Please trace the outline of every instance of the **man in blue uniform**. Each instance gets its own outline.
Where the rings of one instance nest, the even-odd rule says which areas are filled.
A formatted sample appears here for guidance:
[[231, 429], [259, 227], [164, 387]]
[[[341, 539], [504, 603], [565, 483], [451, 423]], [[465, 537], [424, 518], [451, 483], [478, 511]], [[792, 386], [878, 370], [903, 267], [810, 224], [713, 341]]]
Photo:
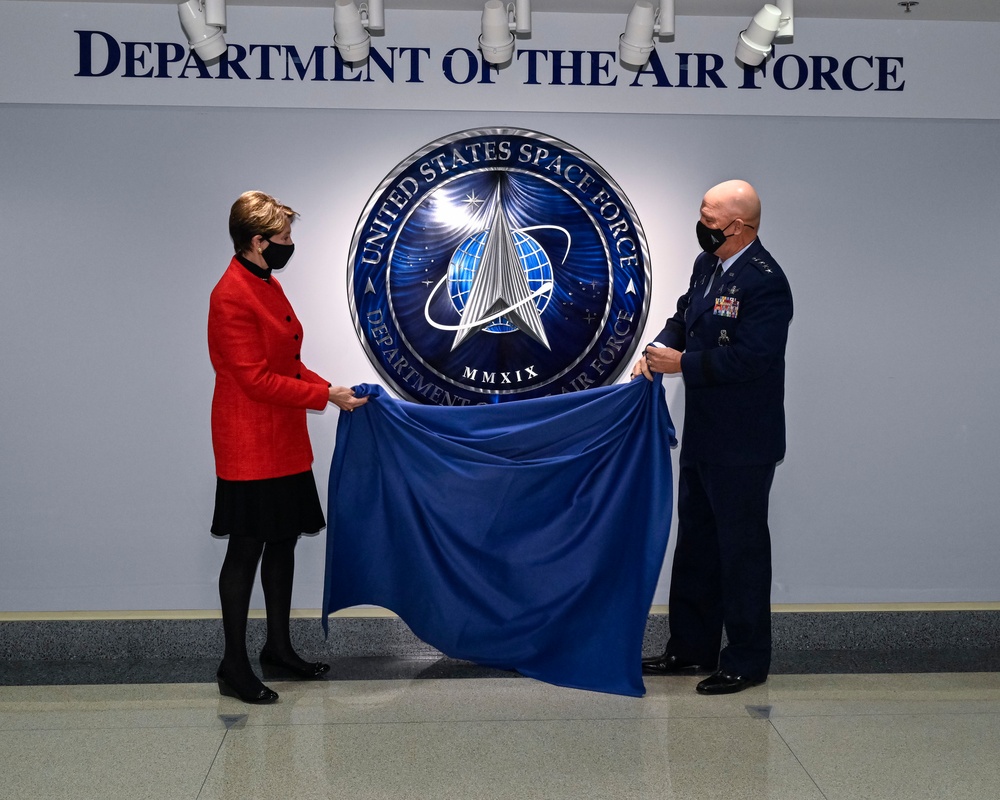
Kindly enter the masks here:
[[[678, 301], [677, 310], [634, 367], [632, 376], [682, 373], [685, 387], [685, 406], [678, 490], [678, 532], [672, 568], [669, 601], [670, 637], [663, 655], [643, 660], [643, 672], [659, 675], [712, 673], [696, 686], [701, 694], [727, 694], [765, 682], [769, 671], [771, 651], [770, 587], [771, 565], [768, 502], [775, 466], [785, 453], [784, 392], [784, 355], [792, 308], [791, 290], [781, 268], [759, 242], [760, 200], [749, 182], [732, 180], [709, 189], [702, 202], [696, 236], [704, 252], [696, 258], [688, 290]], [[728, 645], [720, 651], [724, 629]]]

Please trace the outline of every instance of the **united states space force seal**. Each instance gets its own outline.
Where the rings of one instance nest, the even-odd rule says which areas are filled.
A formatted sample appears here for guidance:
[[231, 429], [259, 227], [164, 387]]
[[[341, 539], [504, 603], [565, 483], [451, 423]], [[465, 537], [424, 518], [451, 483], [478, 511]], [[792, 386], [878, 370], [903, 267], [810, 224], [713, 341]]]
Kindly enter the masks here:
[[359, 338], [376, 369], [400, 396], [422, 403], [448, 405], [495, 403], [581, 390], [613, 382], [630, 362], [644, 325], [650, 291], [650, 269], [644, 232], [630, 202], [606, 172], [581, 152], [555, 138], [528, 130], [498, 128], [461, 131], [430, 143], [395, 167], [370, 198], [356, 226], [349, 257], [348, 297]]

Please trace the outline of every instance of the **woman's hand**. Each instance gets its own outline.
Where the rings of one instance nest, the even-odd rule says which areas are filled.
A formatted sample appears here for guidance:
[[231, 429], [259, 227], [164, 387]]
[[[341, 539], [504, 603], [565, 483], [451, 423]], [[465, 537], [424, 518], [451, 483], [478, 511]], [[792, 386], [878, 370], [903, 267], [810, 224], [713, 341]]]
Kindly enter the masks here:
[[344, 411], [352, 411], [359, 407], [367, 402], [368, 398], [364, 397], [359, 398], [354, 396], [353, 390], [347, 387], [329, 387], [329, 401]]
[[631, 373], [631, 379], [633, 380], [639, 376], [643, 376], [652, 381], [652, 375], [645, 357], [645, 354], [636, 363], [633, 367]]

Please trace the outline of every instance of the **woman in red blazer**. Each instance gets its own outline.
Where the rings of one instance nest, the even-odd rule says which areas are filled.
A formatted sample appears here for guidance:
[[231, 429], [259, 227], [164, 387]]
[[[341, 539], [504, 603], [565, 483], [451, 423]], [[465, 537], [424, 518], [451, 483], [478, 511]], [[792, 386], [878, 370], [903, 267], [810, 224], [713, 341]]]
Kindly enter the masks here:
[[335, 387], [301, 363], [302, 327], [271, 270], [281, 269], [292, 255], [291, 222], [297, 213], [263, 192], [246, 192], [232, 205], [229, 226], [236, 253], [211, 295], [208, 324], [209, 352], [216, 376], [211, 419], [217, 478], [216, 500], [212, 534], [230, 539], [219, 582], [226, 651], [216, 676], [221, 693], [251, 703], [272, 703], [279, 697], [255, 676], [246, 649], [247, 619], [253, 584], [259, 562], [267, 616], [267, 639], [259, 658], [265, 673], [314, 680], [327, 672], [330, 665], [302, 660], [293, 649], [289, 631], [295, 547], [299, 535], [316, 533], [326, 526], [311, 469], [312, 457], [306, 422], [306, 409], [323, 410], [329, 401], [347, 412], [367, 402], [345, 387]]

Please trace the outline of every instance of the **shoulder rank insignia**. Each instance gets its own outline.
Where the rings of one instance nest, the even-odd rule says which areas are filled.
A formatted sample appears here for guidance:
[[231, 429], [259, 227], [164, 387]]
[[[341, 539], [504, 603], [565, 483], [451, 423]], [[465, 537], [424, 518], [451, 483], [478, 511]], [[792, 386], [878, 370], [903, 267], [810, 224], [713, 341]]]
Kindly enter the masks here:
[[762, 271], [768, 274], [772, 274], [773, 270], [772, 266], [767, 262], [760, 258], [755, 256], [751, 258], [752, 262], [758, 265], [761, 270]]

